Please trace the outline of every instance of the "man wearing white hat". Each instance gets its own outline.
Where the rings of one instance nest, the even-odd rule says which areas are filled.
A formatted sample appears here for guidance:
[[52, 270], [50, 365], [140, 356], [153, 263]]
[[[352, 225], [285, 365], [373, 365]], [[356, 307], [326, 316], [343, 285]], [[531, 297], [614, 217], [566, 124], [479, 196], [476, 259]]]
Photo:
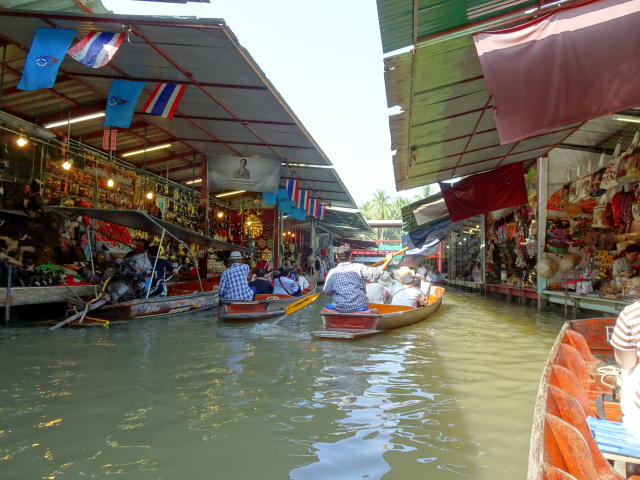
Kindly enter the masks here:
[[232, 251], [229, 257], [230, 265], [222, 274], [219, 289], [219, 296], [220, 300], [242, 300], [249, 301], [253, 299], [253, 292], [249, 286], [248, 281], [250, 270], [248, 265], [242, 263], [242, 257], [241, 253], [237, 251]]

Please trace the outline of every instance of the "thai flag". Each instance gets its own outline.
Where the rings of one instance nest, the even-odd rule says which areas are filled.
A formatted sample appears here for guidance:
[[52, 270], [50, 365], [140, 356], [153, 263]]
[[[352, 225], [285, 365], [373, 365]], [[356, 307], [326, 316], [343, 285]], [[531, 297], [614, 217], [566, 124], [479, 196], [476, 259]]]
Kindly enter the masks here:
[[296, 179], [286, 179], [285, 184], [289, 199], [297, 204], [297, 202], [299, 195], [299, 181]]
[[173, 118], [173, 116], [180, 102], [186, 88], [186, 85], [181, 85], [162, 83], [155, 88], [143, 108], [143, 112], [148, 114], [157, 115], [169, 119]]
[[320, 220], [324, 220], [325, 218], [325, 213], [326, 205], [322, 203], [318, 203], [317, 205], [315, 217]]
[[103, 32], [91, 32], [67, 51], [67, 54], [87, 66], [93, 68], [100, 68], [105, 66], [113, 57], [122, 43], [125, 37], [125, 33]]
[[297, 202], [297, 208], [307, 211], [308, 210], [309, 198], [309, 194], [310, 192], [306, 190], [299, 190], [299, 194]]
[[316, 209], [317, 199], [314, 198], [309, 200], [306, 211], [308, 215], [316, 217]]

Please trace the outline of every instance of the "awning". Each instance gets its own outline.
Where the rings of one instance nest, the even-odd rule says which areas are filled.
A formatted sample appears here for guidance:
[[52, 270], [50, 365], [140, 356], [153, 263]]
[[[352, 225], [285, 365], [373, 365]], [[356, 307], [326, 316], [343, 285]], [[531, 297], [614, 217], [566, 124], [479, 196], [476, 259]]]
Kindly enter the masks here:
[[[141, 80], [147, 82], [130, 128], [119, 130], [117, 156], [141, 148], [145, 143], [149, 147], [170, 143], [171, 147], [126, 158], [142, 168], [144, 156], [145, 168], [177, 182], [184, 183], [202, 177], [200, 171], [207, 158], [234, 155], [258, 158], [263, 157], [278, 158], [283, 166], [282, 177], [299, 179], [303, 189], [311, 190], [314, 198], [331, 205], [355, 208], [355, 203], [328, 158], [250, 55], [241, 45], [222, 19], [208, 19], [0, 10], [0, 41], [7, 44], [2, 108], [13, 115], [42, 124], [103, 111], [107, 94], [113, 79]], [[95, 31], [128, 31], [129, 40], [103, 69], [91, 69], [67, 56], [62, 60], [56, 84], [53, 88], [26, 92], [15, 89], [36, 27], [76, 28], [80, 35]], [[172, 120], [142, 113], [141, 108], [155, 85], [163, 82], [187, 85], [181, 104]], [[72, 124], [71, 135], [96, 148], [101, 149], [103, 131], [101, 118]]]
[[85, 216], [93, 219], [120, 225], [130, 228], [146, 232], [152, 235], [161, 235], [164, 229], [167, 235], [177, 241], [187, 243], [194, 243], [220, 250], [227, 250], [249, 251], [248, 249], [228, 243], [217, 240], [207, 236], [196, 233], [171, 223], [152, 217], [144, 212], [136, 210], [117, 210], [93, 208], [65, 207], [49, 207], [56, 212], [70, 217]]

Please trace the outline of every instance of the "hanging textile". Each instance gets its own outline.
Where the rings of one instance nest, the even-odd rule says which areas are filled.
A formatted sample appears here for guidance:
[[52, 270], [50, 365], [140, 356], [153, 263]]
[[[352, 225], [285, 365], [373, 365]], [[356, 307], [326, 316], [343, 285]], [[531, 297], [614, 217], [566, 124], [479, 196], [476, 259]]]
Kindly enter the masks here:
[[640, 2], [636, 0], [599, 0], [560, 10], [519, 26], [499, 31], [474, 34], [474, 39], [487, 87], [495, 103], [495, 119], [501, 144], [509, 144], [553, 128], [596, 118], [640, 105], [640, 91], [633, 80], [640, 77], [640, 63], [636, 60], [640, 47]]
[[68, 48], [76, 33], [76, 29], [62, 29], [38, 27], [33, 40], [25, 61], [22, 76], [17, 86], [19, 90], [33, 90], [45, 88], [51, 88], [55, 83], [58, 71]]
[[522, 162], [512, 164], [480, 174], [473, 175], [453, 184], [439, 183], [452, 222], [458, 221], [495, 210], [527, 204], [528, 200]]

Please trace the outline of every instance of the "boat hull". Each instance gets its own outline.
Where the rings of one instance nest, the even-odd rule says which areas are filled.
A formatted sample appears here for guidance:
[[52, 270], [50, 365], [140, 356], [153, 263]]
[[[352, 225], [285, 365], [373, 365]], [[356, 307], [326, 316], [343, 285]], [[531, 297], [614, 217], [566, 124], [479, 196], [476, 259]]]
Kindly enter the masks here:
[[322, 311], [324, 330], [310, 332], [315, 337], [337, 339], [353, 339], [411, 325], [425, 320], [434, 314], [442, 304], [445, 289], [441, 287], [432, 287], [433, 295], [429, 295], [429, 305], [419, 308], [381, 304], [370, 304], [370, 311], [366, 312], [342, 313], [326, 310]]
[[284, 315], [286, 306], [307, 296], [314, 293], [315, 289], [314, 285], [303, 291], [303, 295], [299, 297], [293, 297], [288, 295], [278, 294], [258, 294], [253, 301], [247, 301], [221, 302], [218, 317], [223, 320], [253, 321], [257, 321]]
[[[549, 472], [559, 470], [576, 478], [584, 478], [584, 471], [598, 471], [598, 478], [626, 478], [617, 475], [611, 468], [595, 442], [589, 428], [583, 428], [587, 416], [598, 418], [596, 398], [611, 392], [612, 388], [603, 381], [596, 368], [615, 363], [612, 347], [609, 342], [616, 318], [596, 318], [566, 322], [557, 337], [543, 370], [534, 409], [529, 456], [528, 480], [541, 480], [549, 478]], [[604, 401], [604, 419], [616, 422], [621, 420], [619, 402]], [[577, 443], [590, 447], [588, 451], [578, 454], [564, 446]], [[616, 383], [612, 376], [607, 383]]]
[[76, 327], [100, 325], [107, 325], [112, 323], [146, 318], [159, 317], [189, 313], [215, 308], [218, 304], [218, 291], [209, 292], [199, 292], [194, 294], [169, 296], [135, 300], [112, 305], [106, 305], [88, 314], [82, 323], [76, 322], [69, 323], [69, 327]]

